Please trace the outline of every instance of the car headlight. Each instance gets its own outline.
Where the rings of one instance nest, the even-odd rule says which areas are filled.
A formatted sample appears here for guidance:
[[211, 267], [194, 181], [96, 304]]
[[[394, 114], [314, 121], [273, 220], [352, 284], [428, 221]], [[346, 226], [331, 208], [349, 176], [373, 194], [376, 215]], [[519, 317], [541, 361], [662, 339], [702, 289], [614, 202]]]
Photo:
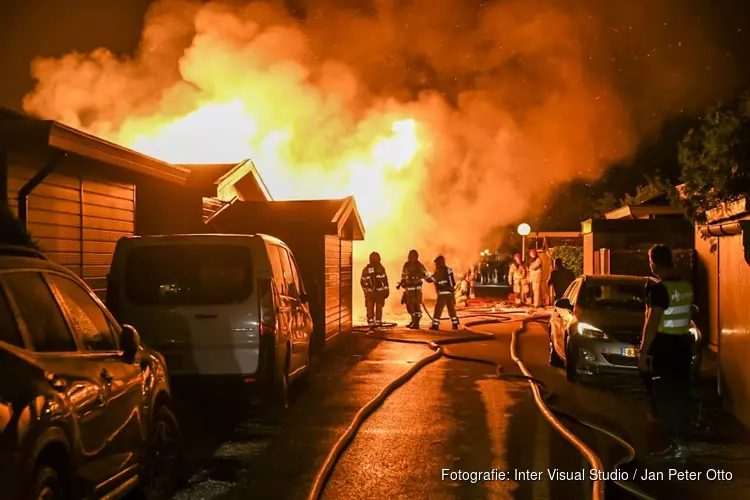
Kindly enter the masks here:
[[585, 323], [578, 323], [577, 328], [579, 335], [589, 338], [596, 339], [600, 339], [604, 340], [608, 339], [607, 335], [600, 329], [592, 325]]
[[693, 337], [696, 342], [700, 340], [700, 336], [698, 331], [696, 327], [691, 327], [690, 326], [689, 331]]

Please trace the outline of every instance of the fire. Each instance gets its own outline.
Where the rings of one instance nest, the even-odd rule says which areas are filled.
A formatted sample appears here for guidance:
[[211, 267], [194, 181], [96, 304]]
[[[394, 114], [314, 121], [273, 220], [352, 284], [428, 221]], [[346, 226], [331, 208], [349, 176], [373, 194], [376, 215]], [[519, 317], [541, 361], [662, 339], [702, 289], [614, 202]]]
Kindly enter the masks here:
[[[347, 152], [331, 164], [319, 165], [299, 165], [294, 162], [292, 148], [296, 141], [316, 141], [314, 137], [302, 138], [294, 136], [294, 124], [278, 129], [265, 130], [257, 125], [261, 121], [248, 102], [237, 99], [232, 101], [207, 103], [181, 117], [168, 120], [160, 120], [152, 117], [129, 124], [116, 137], [117, 141], [135, 150], [174, 164], [233, 163], [249, 158], [253, 159], [274, 198], [278, 200], [341, 198], [354, 195], [364, 224], [377, 233], [379, 226], [393, 219], [402, 207], [400, 198], [408, 194], [400, 184], [405, 180], [395, 175], [412, 164], [422, 148], [418, 135], [418, 126], [415, 120], [410, 118], [391, 121], [385, 133], [375, 134], [364, 147]], [[390, 122], [384, 121], [383, 128]]]

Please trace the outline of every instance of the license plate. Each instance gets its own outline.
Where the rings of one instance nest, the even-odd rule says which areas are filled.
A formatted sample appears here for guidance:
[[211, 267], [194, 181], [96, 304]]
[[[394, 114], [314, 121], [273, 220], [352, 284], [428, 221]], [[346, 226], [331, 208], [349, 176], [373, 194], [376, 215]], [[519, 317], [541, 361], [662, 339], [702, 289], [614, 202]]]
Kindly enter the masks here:
[[632, 358], [637, 357], [637, 349], [632, 347], [625, 347], [623, 348], [622, 349], [622, 356]]

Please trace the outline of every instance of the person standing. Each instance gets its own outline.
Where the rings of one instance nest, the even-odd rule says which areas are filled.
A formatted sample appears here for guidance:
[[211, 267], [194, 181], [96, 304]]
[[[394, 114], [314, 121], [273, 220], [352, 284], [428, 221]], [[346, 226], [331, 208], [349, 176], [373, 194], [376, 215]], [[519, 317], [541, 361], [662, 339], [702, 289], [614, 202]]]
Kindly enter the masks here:
[[403, 287], [404, 291], [401, 303], [405, 305], [411, 317], [411, 321], [406, 328], [419, 329], [422, 314], [421, 310], [422, 298], [422, 285], [425, 280], [432, 281], [430, 274], [419, 260], [419, 255], [417, 251], [413, 249], [409, 252], [407, 262], [403, 265], [402, 270], [401, 280], [399, 284], [399, 288]]
[[562, 258], [554, 258], [553, 265], [553, 269], [550, 274], [547, 284], [550, 290], [551, 303], [553, 304], [562, 297], [569, 286], [574, 281], [575, 277], [574, 272], [565, 267]]
[[511, 264], [508, 277], [509, 284], [513, 287], [513, 291], [515, 295], [515, 305], [526, 305], [526, 296], [528, 288], [527, 280], [528, 278], [528, 271], [522, 259], [521, 254], [516, 253], [514, 256], [514, 262]]
[[389, 285], [386, 270], [382, 264], [380, 255], [376, 252], [372, 252], [369, 257], [369, 262], [362, 271], [361, 280], [361, 284], [365, 297], [368, 326], [371, 331], [382, 326], [382, 314], [385, 301], [389, 296]]
[[693, 284], [679, 276], [674, 267], [671, 250], [665, 245], [655, 245], [648, 251], [651, 269], [656, 278], [647, 284], [645, 321], [640, 347], [638, 365], [640, 372], [646, 376], [651, 392], [654, 414], [672, 443], [665, 451], [652, 455], [655, 457], [682, 460], [686, 458], [687, 452], [684, 442], [688, 423], [691, 395], [691, 372], [693, 336], [690, 332], [694, 297]]
[[529, 281], [531, 286], [533, 305], [537, 308], [541, 307], [543, 303], [541, 295], [542, 290], [543, 272], [543, 263], [541, 258], [540, 258], [536, 249], [531, 249], [529, 252], [530, 261], [529, 268]]
[[456, 311], [455, 304], [456, 303], [455, 296], [456, 281], [452, 269], [447, 267], [444, 256], [438, 256], [434, 261], [436, 266], [435, 271], [432, 276], [432, 280], [435, 284], [437, 295], [437, 299], [434, 311], [432, 324], [430, 330], [439, 330], [440, 320], [443, 309], [447, 307], [451, 321], [453, 330], [457, 330], [459, 326], [459, 322]]

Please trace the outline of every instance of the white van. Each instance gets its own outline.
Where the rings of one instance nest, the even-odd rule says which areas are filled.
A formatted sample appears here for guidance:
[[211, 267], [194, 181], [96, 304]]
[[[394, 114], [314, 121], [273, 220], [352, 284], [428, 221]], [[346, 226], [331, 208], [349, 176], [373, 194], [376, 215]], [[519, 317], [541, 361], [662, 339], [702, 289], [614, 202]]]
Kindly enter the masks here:
[[293, 254], [281, 240], [265, 235], [191, 234], [121, 238], [117, 243], [108, 279], [106, 303], [120, 323], [135, 326], [144, 343], [164, 354], [171, 375], [230, 376], [271, 388], [276, 400], [287, 406], [289, 383], [310, 370], [310, 339], [313, 326], [304, 286]]

